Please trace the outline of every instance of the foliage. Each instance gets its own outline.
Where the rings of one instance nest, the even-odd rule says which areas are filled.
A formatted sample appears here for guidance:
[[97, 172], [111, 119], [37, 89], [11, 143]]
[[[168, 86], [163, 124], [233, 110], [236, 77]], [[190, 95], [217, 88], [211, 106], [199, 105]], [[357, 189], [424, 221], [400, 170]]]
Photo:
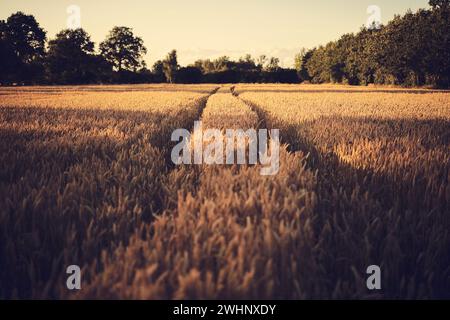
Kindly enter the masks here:
[[[385, 26], [381, 26], [379, 30], [362, 28], [357, 34], [346, 34], [338, 40], [319, 47], [313, 50], [311, 56], [300, 62], [306, 66], [308, 77], [302, 76], [305, 81], [307, 77], [314, 83], [320, 83], [331, 82], [366, 85], [370, 83], [404, 85], [411, 86], [428, 85], [438, 87], [448, 87], [450, 83], [450, 8], [447, 1], [432, 1], [433, 10], [420, 10], [415, 13], [409, 12], [402, 16], [397, 16]], [[301, 53], [297, 59], [303, 58]]]
[[189, 83], [193, 84], [200, 83], [202, 80], [202, 74], [201, 70], [193, 66], [190, 66], [186, 67], [179, 68], [176, 75], [176, 82], [179, 83], [184, 83], [189, 84]]
[[6, 21], [0, 21], [0, 52], [1, 56], [0, 65], [0, 70], [4, 72], [0, 76], [0, 82], [8, 84], [16, 82], [19, 83], [33, 83], [39, 80], [39, 75], [43, 73], [42, 61], [45, 51], [46, 32], [40, 26], [32, 15], [27, 15], [21, 12], [13, 13]]
[[14, 13], [7, 20], [7, 33], [6, 38], [11, 43], [14, 48], [14, 50], [23, 63], [28, 63], [43, 57], [45, 49], [46, 33], [39, 25], [33, 15], [27, 15], [21, 12]]
[[48, 53], [45, 60], [47, 69], [48, 79], [49, 83], [72, 84], [79, 84], [93, 82], [101, 71], [102, 65], [106, 70], [106, 72], [110, 71], [107, 64], [103, 63], [102, 59], [94, 54], [94, 43], [90, 40], [90, 36], [82, 29], [70, 30], [72, 29], [66, 29], [57, 34], [56, 38], [51, 40], [49, 43]]
[[414, 13], [410, 11], [402, 16], [395, 16], [388, 24], [369, 28], [363, 27], [359, 32], [346, 34], [339, 39], [309, 50], [304, 49], [295, 56], [295, 75], [293, 69], [280, 67], [278, 58], [264, 55], [255, 58], [248, 54], [236, 60], [224, 55], [216, 59], [200, 59], [192, 65], [180, 69], [176, 50], [171, 51], [164, 60], [157, 61], [150, 72], [146, 67], [143, 57], [147, 52], [142, 39], [134, 35], [132, 29], [125, 27], [114, 27], [105, 41], [100, 44], [100, 56], [91, 51], [83, 54], [79, 49], [80, 45], [74, 36], [74, 65], [69, 64], [69, 50], [56, 50], [54, 45], [70, 48], [70, 43], [60, 37], [49, 42], [49, 51], [45, 50], [46, 33], [39, 25], [33, 16], [18, 12], [12, 15], [5, 21], [0, 21], [0, 84], [25, 84], [48, 83], [52, 84], [85, 83], [150, 83], [154, 82], [185, 83], [213, 82], [218, 83], [259, 83], [264, 82], [287, 83], [309, 82], [316, 83], [339, 83], [355, 85], [377, 84], [411, 86], [426, 86], [448, 88], [450, 84], [450, 0], [430, 0], [430, 9], [421, 9]]
[[155, 77], [157, 78], [157, 82], [166, 82], [164, 71], [163, 61], [159, 60], [155, 62], [152, 68], [152, 72]]
[[299, 80], [293, 69], [287, 69], [279, 67], [279, 59], [274, 57], [268, 58], [263, 54], [255, 60], [249, 53], [235, 61], [231, 60], [229, 57], [225, 56], [220, 57], [212, 61], [210, 59], [202, 60], [197, 60], [193, 65], [202, 71], [203, 75], [203, 82], [208, 83], [259, 83], [263, 82], [286, 83], [298, 83]]
[[163, 62], [163, 71], [168, 83], [173, 83], [175, 82], [176, 74], [179, 68], [177, 57], [177, 53], [176, 50], [173, 50], [167, 54], [166, 58]]
[[117, 71], [127, 70], [131, 71], [135, 71], [140, 68], [145, 66], [143, 59], [143, 55], [147, 54], [147, 50], [143, 43], [142, 39], [134, 35], [131, 28], [125, 27], [114, 27], [110, 32], [106, 40], [100, 44], [100, 49], [101, 53], [108, 62], [112, 64]]

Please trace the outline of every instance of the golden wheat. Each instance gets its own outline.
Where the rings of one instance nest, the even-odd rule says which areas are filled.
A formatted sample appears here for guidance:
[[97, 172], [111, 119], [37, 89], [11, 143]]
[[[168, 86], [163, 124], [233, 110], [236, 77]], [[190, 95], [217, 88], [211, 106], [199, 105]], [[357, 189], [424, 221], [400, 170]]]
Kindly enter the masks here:
[[304, 86], [296, 92], [266, 92], [239, 86], [235, 90], [243, 100], [253, 105], [265, 118], [267, 124], [282, 129], [282, 136], [291, 146], [291, 150], [302, 150], [310, 153], [309, 165], [318, 171], [318, 198], [317, 212], [322, 221], [317, 226], [322, 238], [332, 237], [332, 242], [322, 241], [324, 256], [320, 259], [325, 261], [338, 254], [343, 262], [330, 265], [329, 272], [341, 274], [330, 286], [330, 291], [337, 297], [357, 297], [354, 277], [348, 265], [354, 266], [356, 270], [362, 270], [365, 265], [374, 264], [383, 265], [384, 279], [390, 286], [385, 291], [386, 297], [420, 297], [445, 296], [450, 288], [449, 277], [450, 218], [448, 205], [450, 198], [450, 143], [448, 139], [450, 127], [450, 101], [448, 93], [438, 92], [373, 89], [357, 90], [341, 87], [332, 90], [328, 87]]
[[[250, 85], [222, 86], [216, 94], [215, 85], [140, 85], [136, 86], [101, 86], [1, 88], [0, 96], [0, 298], [96, 298], [157, 299], [352, 298], [447, 298], [450, 286], [450, 217], [449, 94], [440, 91], [369, 87], [294, 85]], [[274, 176], [260, 176], [260, 165], [176, 166], [169, 159], [172, 131], [179, 128], [192, 129], [195, 120], [202, 120], [205, 128], [230, 129], [281, 129], [281, 138], [287, 145], [280, 150], [280, 172]], [[65, 266], [76, 263], [82, 267], [82, 290], [76, 295], [65, 288]], [[383, 285], [381, 294], [368, 291], [365, 285], [366, 267], [373, 264], [381, 265]]]
[[[170, 190], [167, 194], [175, 195], [171, 202], [174, 207], [165, 211], [153, 224], [143, 240], [141, 235], [133, 236], [128, 247], [118, 248], [112, 257], [104, 256], [100, 264], [106, 266], [102, 273], [96, 275], [95, 264], [92, 268], [93, 280], [80, 296], [84, 298], [98, 297], [136, 299], [169, 299], [270, 298], [274, 297], [297, 298], [305, 296], [309, 285], [302, 282], [308, 275], [304, 272], [315, 268], [313, 259], [307, 263], [302, 260], [310, 256], [308, 243], [312, 236], [311, 221], [316, 195], [312, 192], [315, 182], [314, 174], [304, 168], [304, 160], [301, 153], [291, 154], [283, 149], [281, 153], [282, 166], [278, 176], [268, 178], [260, 176], [258, 166], [206, 166], [177, 169], [171, 172], [165, 182], [165, 189]], [[206, 127], [224, 129], [223, 125], [242, 128], [256, 128], [258, 123], [256, 114], [246, 105], [228, 93], [219, 92], [208, 100], [202, 119]]]
[[111, 251], [121, 243], [126, 244], [130, 235], [143, 227], [153, 219], [153, 214], [161, 211], [161, 200], [163, 193], [161, 186], [161, 177], [167, 169], [165, 154], [171, 132], [181, 126], [190, 126], [200, 115], [208, 94], [184, 92], [172, 92], [116, 93], [61, 94], [54, 100], [46, 94], [34, 94], [42, 99], [26, 98], [19, 94], [1, 98], [0, 105], [1, 161], [0, 178], [1, 210], [0, 218], [1, 250], [0, 295], [10, 297], [59, 297], [57, 291], [63, 275], [57, 271], [63, 265], [75, 260], [82, 265], [96, 259], [104, 250]]

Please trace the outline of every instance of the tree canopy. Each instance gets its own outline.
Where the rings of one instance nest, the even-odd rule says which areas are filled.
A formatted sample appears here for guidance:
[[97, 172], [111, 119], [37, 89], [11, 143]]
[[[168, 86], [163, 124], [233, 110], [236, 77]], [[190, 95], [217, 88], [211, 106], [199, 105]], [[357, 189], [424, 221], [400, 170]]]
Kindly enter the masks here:
[[449, 0], [430, 1], [431, 10], [422, 9], [414, 13], [410, 11], [402, 16], [397, 15], [387, 24], [377, 29], [362, 28], [359, 33], [343, 35], [340, 39], [314, 49], [308, 55], [300, 54], [297, 69], [302, 80], [308, 80], [314, 83], [332, 82], [365, 85], [371, 83], [413, 86], [428, 85], [438, 87], [450, 87], [450, 11]]
[[56, 84], [101, 83], [179, 82], [186, 83], [208, 82], [219, 83], [246, 82], [267, 82], [296, 83], [304, 81], [315, 83], [340, 83], [356, 85], [380, 84], [414, 86], [450, 87], [450, 0], [429, 0], [430, 8], [395, 16], [387, 25], [377, 25], [369, 28], [363, 27], [359, 32], [345, 34], [338, 39], [311, 49], [303, 49], [296, 55], [294, 68], [282, 68], [278, 58], [264, 55], [253, 57], [248, 54], [234, 60], [227, 56], [222, 56], [215, 59], [200, 59], [185, 67], [179, 66], [177, 51], [173, 50], [163, 59], [156, 61], [150, 71], [143, 60], [147, 50], [142, 39], [134, 34], [132, 28], [115, 26], [97, 49], [84, 29], [63, 30], [50, 40], [46, 49], [46, 33], [33, 16], [20, 12], [14, 13], [5, 21], [0, 20], [0, 84]]
[[174, 83], [175, 81], [176, 74], [179, 68], [177, 56], [177, 52], [176, 50], [172, 50], [172, 51], [168, 53], [164, 61], [163, 62], [163, 71], [168, 83]]
[[34, 16], [25, 14], [21, 12], [17, 12], [9, 17], [6, 22], [6, 37], [13, 47], [15, 52], [22, 62], [27, 63], [44, 56], [45, 49], [46, 33], [39, 25]]
[[82, 29], [66, 29], [57, 34], [55, 39], [50, 41], [48, 52], [46, 59], [47, 72], [48, 79], [51, 83], [72, 84], [77, 84], [86, 83], [94, 80], [101, 71], [101, 67], [108, 69], [108, 65], [104, 63], [100, 57], [95, 55], [94, 48], [94, 43], [90, 40], [90, 36]]
[[17, 12], [9, 17], [6, 21], [0, 21], [0, 57], [1, 55], [0, 68], [1, 73], [0, 78], [1, 83], [7, 82], [32, 83], [43, 73], [41, 61], [45, 54], [45, 49], [46, 33], [39, 25], [35, 18], [31, 15], [27, 15], [21, 12]]
[[100, 45], [100, 51], [104, 58], [113, 65], [116, 70], [120, 71], [124, 70], [135, 71], [145, 66], [143, 55], [147, 54], [147, 50], [143, 43], [142, 39], [134, 35], [131, 28], [125, 27], [114, 27], [110, 32], [107, 38]]

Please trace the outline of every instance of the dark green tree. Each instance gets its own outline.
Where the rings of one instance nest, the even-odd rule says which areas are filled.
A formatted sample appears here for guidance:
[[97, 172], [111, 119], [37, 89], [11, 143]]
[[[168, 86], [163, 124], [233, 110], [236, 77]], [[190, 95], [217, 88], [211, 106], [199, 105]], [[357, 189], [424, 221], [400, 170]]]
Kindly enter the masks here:
[[215, 72], [215, 67], [213, 62], [209, 59], [200, 59], [194, 62], [194, 66], [201, 70], [203, 74], [207, 74], [213, 72]]
[[254, 59], [253, 58], [250, 54], [246, 54], [246, 55], [240, 58], [239, 59], [238, 61], [231, 66], [231, 68], [235, 70], [248, 71], [253, 71], [257, 69], [257, 66]]
[[[353, 84], [367, 84], [371, 83], [413, 86], [428, 85], [442, 87], [448, 87], [450, 82], [450, 10], [449, 1], [430, 1], [431, 10], [421, 9], [414, 13], [410, 11], [402, 16], [397, 15], [388, 24], [377, 29], [362, 28], [359, 33], [343, 35], [338, 41], [331, 42], [312, 51], [312, 55], [305, 64], [312, 83], [339, 82]], [[302, 63], [300, 54], [296, 59], [296, 67], [298, 71]]]
[[273, 72], [277, 71], [280, 67], [279, 65], [280, 61], [279, 58], [273, 57], [272, 56], [269, 60], [265, 69], [266, 71]]
[[163, 69], [167, 82], [172, 83], [174, 83], [176, 78], [176, 74], [179, 68], [177, 56], [177, 51], [175, 50], [171, 50], [166, 57], [163, 62]]
[[428, 27], [423, 27], [426, 31], [426, 38], [424, 51], [425, 53], [423, 64], [426, 68], [426, 74], [427, 82], [438, 87], [446, 88], [450, 87], [450, 7], [449, 0], [445, 1], [438, 1], [431, 13], [427, 16], [428, 20], [424, 24]]
[[[45, 53], [46, 32], [40, 27], [33, 15], [27, 15], [21, 12], [17, 12], [9, 17], [6, 22], [2, 22], [1, 48], [3, 59], [2, 63], [6, 68], [7, 76], [2, 76], [2, 78], [8, 78], [10, 82], [25, 83], [35, 83], [43, 72], [42, 63], [42, 59]], [[15, 57], [11, 55], [11, 48], [14, 53]], [[13, 68], [13, 70], [8, 70], [8, 68]]]
[[194, 66], [190, 66], [181, 68], [177, 71], [176, 80], [177, 83], [184, 83], [188, 84], [193, 83], [200, 83], [202, 79], [202, 73], [200, 69]]
[[257, 63], [257, 67], [261, 72], [264, 69], [267, 62], [267, 56], [263, 54], [261, 55], [257, 58], [256, 65]]
[[21, 12], [17, 12], [9, 17], [6, 22], [7, 26], [7, 39], [12, 44], [17, 55], [23, 63], [29, 63], [43, 57], [45, 52], [46, 33], [39, 25], [34, 16], [25, 14]]
[[226, 71], [230, 69], [232, 64], [229, 57], [227, 56], [221, 56], [213, 61], [212, 63], [214, 72], [222, 72]]
[[311, 80], [306, 67], [308, 62], [311, 58], [314, 52], [313, 50], [307, 50], [306, 48], [302, 48], [302, 50], [295, 56], [294, 65], [294, 66], [297, 71], [298, 76], [301, 82], [307, 81]]
[[7, 33], [8, 31], [7, 25], [5, 21], [0, 21], [0, 84], [11, 84], [14, 80], [14, 75], [17, 70], [21, 65], [21, 62], [17, 55], [11, 42], [8, 41]]
[[152, 71], [153, 76], [154, 75], [156, 83], [157, 82], [166, 82], [166, 80], [164, 72], [163, 62], [162, 60], [158, 60], [153, 64]]
[[90, 40], [90, 36], [82, 29], [67, 29], [58, 33], [55, 39], [51, 40], [49, 44], [48, 54], [46, 58], [46, 63], [48, 80], [52, 83], [71, 84], [76, 84], [98, 82], [98, 77], [108, 66], [102, 58], [94, 54], [94, 43]]
[[143, 56], [148, 53], [141, 38], [134, 35], [131, 28], [125, 27], [114, 27], [110, 32], [106, 40], [100, 44], [100, 50], [102, 55], [108, 62], [112, 64], [117, 71], [127, 70], [136, 71], [144, 66]]

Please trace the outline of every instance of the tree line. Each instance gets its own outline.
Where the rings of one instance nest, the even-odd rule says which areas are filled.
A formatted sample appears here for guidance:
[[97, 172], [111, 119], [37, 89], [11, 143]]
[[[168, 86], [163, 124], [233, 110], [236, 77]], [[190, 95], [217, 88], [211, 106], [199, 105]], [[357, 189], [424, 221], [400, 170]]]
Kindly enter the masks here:
[[430, 0], [431, 9], [422, 9], [414, 13], [410, 11], [402, 16], [397, 15], [387, 24], [379, 27], [375, 25], [371, 28], [363, 28], [356, 34], [351, 33], [343, 35], [339, 40], [330, 42], [325, 45], [309, 50], [304, 49], [295, 57], [295, 66], [301, 81], [309, 81], [313, 83], [342, 83], [356, 85], [379, 84], [413, 86], [428, 86], [448, 88], [450, 83], [450, 21], [449, 17], [450, 9], [449, 0]]
[[249, 54], [235, 62], [226, 56], [213, 60], [199, 60], [195, 64], [185, 67], [179, 66], [176, 50], [169, 52], [165, 59], [156, 61], [150, 71], [143, 58], [147, 51], [142, 39], [134, 34], [130, 27], [114, 27], [99, 45], [98, 51], [95, 50], [95, 45], [86, 31], [82, 29], [65, 29], [58, 33], [55, 38], [47, 42], [46, 31], [41, 28], [35, 17], [18, 11], [5, 21], [0, 21], [0, 84], [60, 84], [64, 85], [75, 84], [110, 83], [193, 83], [212, 82], [219, 83], [242, 82], [298, 82], [298, 76], [295, 69], [280, 68], [278, 59], [261, 56], [257, 62]]
[[304, 49], [296, 55], [294, 69], [280, 67], [278, 58], [262, 55], [256, 58], [249, 55], [233, 60], [226, 56], [215, 59], [201, 59], [186, 67], [179, 66], [176, 50], [169, 52], [165, 58], [155, 62], [149, 69], [143, 58], [147, 51], [142, 39], [134, 34], [132, 29], [127, 27], [114, 27], [96, 50], [95, 45], [86, 31], [82, 29], [66, 29], [58, 33], [55, 38], [47, 41], [47, 35], [33, 16], [18, 12], [12, 15], [5, 21], [0, 20], [0, 84], [83, 84], [106, 83], [229, 83], [250, 82], [296, 83], [307, 81], [314, 83], [343, 83], [355, 85], [380, 84], [389, 84], [411, 86], [427, 85], [437, 87], [449, 87], [450, 81], [450, 0], [430, 0], [431, 9], [421, 9], [415, 13], [409, 12], [402, 16], [397, 16], [385, 26], [364, 27], [357, 33], [344, 34], [340, 39], [309, 50]]
[[0, 21], [0, 84], [78, 84], [101, 83], [142, 82], [152, 80], [146, 76], [150, 73], [146, 68], [143, 58], [147, 51], [141, 38], [135, 36], [130, 28], [124, 27], [114, 27], [99, 47], [99, 53], [95, 49], [95, 45], [86, 31], [82, 29], [66, 29], [58, 33], [55, 38], [47, 42], [46, 32], [41, 28], [34, 16], [18, 12], [13, 14], [5, 21]]

